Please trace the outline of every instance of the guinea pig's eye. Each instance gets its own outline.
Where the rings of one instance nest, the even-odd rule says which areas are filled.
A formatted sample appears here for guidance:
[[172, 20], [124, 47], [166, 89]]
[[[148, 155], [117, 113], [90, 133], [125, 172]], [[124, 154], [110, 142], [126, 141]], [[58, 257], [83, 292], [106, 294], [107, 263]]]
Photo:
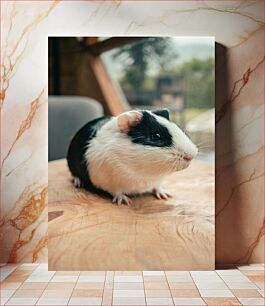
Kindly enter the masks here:
[[158, 133], [153, 133], [151, 136], [152, 140], [160, 140], [161, 139], [161, 135]]

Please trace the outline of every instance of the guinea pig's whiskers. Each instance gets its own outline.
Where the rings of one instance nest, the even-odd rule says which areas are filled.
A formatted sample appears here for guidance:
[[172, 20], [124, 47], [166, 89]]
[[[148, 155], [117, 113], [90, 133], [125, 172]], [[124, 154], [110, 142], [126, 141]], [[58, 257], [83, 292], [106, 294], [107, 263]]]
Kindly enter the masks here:
[[210, 146], [199, 147], [198, 149], [199, 151], [211, 148], [213, 147], [209, 145]]
[[176, 169], [178, 167], [180, 159], [179, 161], [179, 159], [175, 159], [173, 165], [173, 169]]
[[198, 147], [202, 145], [208, 144], [210, 142], [208, 141], [205, 141], [201, 142], [195, 145]]

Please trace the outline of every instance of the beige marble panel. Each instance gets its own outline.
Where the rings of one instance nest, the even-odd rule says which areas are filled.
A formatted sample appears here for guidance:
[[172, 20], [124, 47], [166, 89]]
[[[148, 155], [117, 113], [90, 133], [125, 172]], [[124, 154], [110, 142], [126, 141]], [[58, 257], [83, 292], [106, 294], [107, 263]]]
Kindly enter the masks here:
[[[47, 245], [46, 233], [47, 229], [47, 109], [47, 75], [46, 71], [47, 63], [46, 41], [45, 37], [38, 42], [37, 30], [43, 20], [48, 16], [56, 4], [51, 2], [29, 5], [24, 2], [1, 3], [1, 25], [2, 29], [1, 48], [1, 151], [1, 262], [33, 262], [39, 259], [45, 260], [48, 251], [43, 248]], [[39, 52], [42, 47], [44, 52], [39, 57]]]
[[263, 261], [263, 161], [263, 53], [263, 32], [264, 28], [263, 1], [165, 1], [161, 2], [104, 1], [1, 1], [1, 8], [1, 113], [1, 239], [1, 261], [47, 261], [46, 215], [47, 211], [47, 35], [67, 36], [162, 35], [176, 36], [193, 35], [202, 35], [215, 36], [216, 40], [228, 48], [225, 64], [227, 71], [228, 83], [226, 87], [227, 97], [221, 91], [217, 91], [217, 122], [217, 222], [216, 257], [218, 262], [256, 262]]
[[[264, 188], [264, 133], [263, 129], [264, 117], [264, 91], [263, 87], [264, 77], [264, 30], [259, 30], [246, 41], [235, 47], [228, 49], [222, 68], [217, 69], [217, 82], [222, 82], [222, 76], [226, 75], [228, 82], [226, 90], [227, 96], [217, 97], [216, 120], [216, 158], [217, 162], [216, 181], [216, 258], [218, 262], [258, 262], [263, 260], [264, 236]], [[226, 65], [227, 71], [223, 71]]]

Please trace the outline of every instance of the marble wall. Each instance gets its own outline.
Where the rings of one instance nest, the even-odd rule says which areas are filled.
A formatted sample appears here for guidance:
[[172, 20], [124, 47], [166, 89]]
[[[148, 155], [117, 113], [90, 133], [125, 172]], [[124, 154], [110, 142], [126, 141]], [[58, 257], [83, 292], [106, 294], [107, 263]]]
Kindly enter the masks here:
[[[264, 90], [263, 86], [264, 78], [264, 34], [263, 29], [259, 29], [239, 45], [229, 48], [221, 54], [217, 61], [216, 81], [217, 85], [216, 90], [216, 172], [216, 258], [218, 262], [258, 262], [264, 259], [264, 147], [264, 133], [263, 129], [264, 119]], [[228, 80], [227, 84], [223, 81], [224, 76]]]
[[226, 47], [219, 50], [217, 85], [217, 110], [216, 114], [217, 126], [216, 151], [217, 161], [216, 184], [216, 262], [263, 262], [263, 181], [264, 177], [263, 154], [264, 145], [263, 128], [264, 112], [263, 105], [264, 49], [263, 32], [264, 28], [263, 1], [163, 1], [163, 5], [158, 1], [123, 1], [1, 1], [1, 162], [1, 262], [31, 262], [47, 260], [47, 113], [47, 70], [48, 60], [47, 36], [71, 36], [160, 35], [171, 36], [200, 35], [215, 36], [217, 42]]

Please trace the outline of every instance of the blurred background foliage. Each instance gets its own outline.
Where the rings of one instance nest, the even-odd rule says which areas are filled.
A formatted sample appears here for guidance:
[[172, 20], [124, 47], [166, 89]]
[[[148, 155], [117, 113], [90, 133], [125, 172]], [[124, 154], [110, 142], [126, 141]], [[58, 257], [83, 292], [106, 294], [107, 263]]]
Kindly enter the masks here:
[[142, 108], [149, 109], [161, 107], [166, 107], [170, 109], [171, 119], [188, 132], [193, 140], [199, 145], [203, 143], [202, 151], [204, 152], [203, 158], [209, 161], [213, 161], [214, 157], [214, 118], [215, 96], [214, 84], [215, 80], [214, 76], [215, 72], [214, 67], [214, 42], [213, 38], [200, 38], [184, 37], [180, 38], [160, 37], [149, 37], [128, 45], [110, 51], [102, 56], [114, 81], [121, 90], [127, 100], [132, 108]]
[[[115, 61], [125, 61], [124, 70], [119, 79], [120, 84], [125, 91], [152, 90], [156, 90], [156, 82], [158, 77], [181, 78], [185, 79], [185, 90], [186, 102], [189, 107], [200, 108], [205, 108], [214, 107], [214, 57], [203, 59], [193, 58], [189, 61], [179, 64], [175, 64], [178, 57], [178, 53], [176, 53], [175, 47], [172, 43], [171, 38], [164, 38], [157, 37], [145, 39], [143, 41], [120, 48], [114, 52], [112, 56]], [[159, 69], [154, 76], [148, 73], [155, 61]]]

